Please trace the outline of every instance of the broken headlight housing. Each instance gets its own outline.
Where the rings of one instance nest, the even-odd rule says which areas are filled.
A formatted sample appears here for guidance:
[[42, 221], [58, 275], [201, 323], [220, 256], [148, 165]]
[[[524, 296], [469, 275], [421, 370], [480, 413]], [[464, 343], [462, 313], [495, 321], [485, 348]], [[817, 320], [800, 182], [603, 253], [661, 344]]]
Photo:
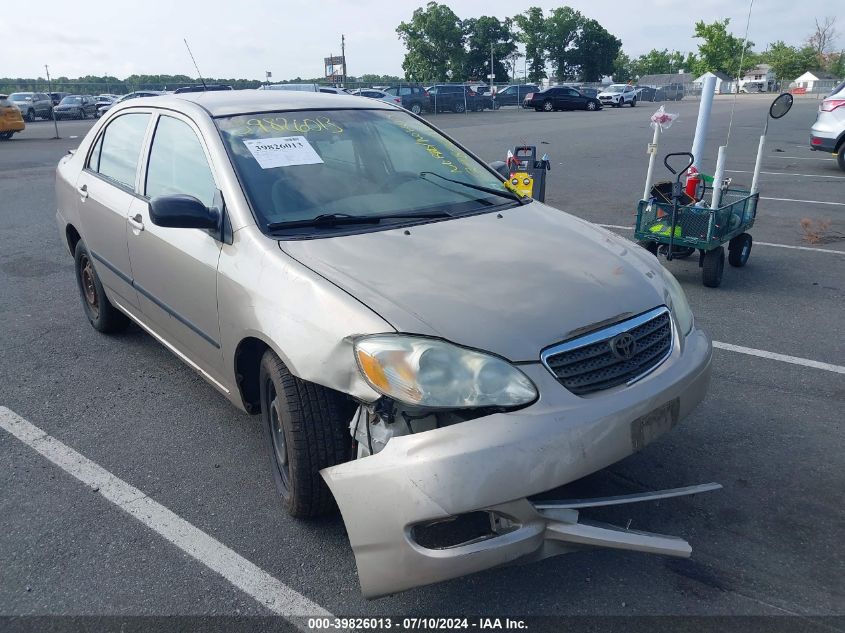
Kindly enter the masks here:
[[690, 332], [693, 326], [693, 315], [686, 296], [681, 286], [672, 273], [663, 268], [663, 275], [669, 299], [668, 303], [671, 310], [675, 317], [680, 333], [685, 337]]
[[404, 404], [426, 408], [454, 409], [488, 407], [514, 408], [531, 403], [538, 397], [537, 389], [527, 376], [507, 361], [499, 357], [459, 346], [442, 340], [417, 336], [382, 334], [358, 338], [354, 343], [355, 354], [359, 369], [369, 384], [377, 391]]

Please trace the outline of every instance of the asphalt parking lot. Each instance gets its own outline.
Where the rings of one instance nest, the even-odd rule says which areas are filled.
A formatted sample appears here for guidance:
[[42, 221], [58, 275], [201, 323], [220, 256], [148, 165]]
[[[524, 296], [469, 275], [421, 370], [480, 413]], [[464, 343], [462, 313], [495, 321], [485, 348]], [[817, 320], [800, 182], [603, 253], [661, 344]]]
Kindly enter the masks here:
[[[198, 376], [138, 327], [112, 339], [98, 334], [85, 322], [77, 293], [71, 259], [55, 228], [54, 172], [56, 161], [79, 141], [93, 122], [60, 122], [61, 140], [53, 140], [52, 122], [37, 122], [0, 148], [0, 404], [157, 502], [270, 576], [334, 615], [409, 616], [775, 616], [761, 630], [845, 631], [845, 515], [843, 509], [845, 366], [845, 242], [810, 244], [802, 239], [801, 219], [830, 220], [832, 230], [845, 231], [845, 175], [829, 155], [810, 152], [806, 144], [819, 102], [799, 99], [787, 117], [771, 124], [764, 163], [754, 249], [745, 269], [727, 268], [720, 289], [702, 287], [696, 258], [668, 263], [688, 294], [697, 320], [723, 348], [715, 350], [713, 383], [708, 398], [684, 424], [642, 452], [567, 487], [566, 497], [622, 494], [715, 481], [725, 489], [693, 497], [607, 509], [595, 518], [688, 539], [694, 550], [690, 560], [614, 551], [586, 551], [529, 565], [499, 569], [373, 601], [360, 597], [353, 557], [339, 517], [303, 522], [286, 517], [278, 508], [257, 420], [237, 411]], [[264, 616], [274, 612], [0, 428], [0, 615], [149, 616]], [[533, 143], [552, 160], [546, 202], [629, 237], [646, 169], [651, 103], [639, 107], [597, 112], [538, 113], [509, 108], [480, 114], [430, 116], [434, 122], [486, 160], [503, 159], [508, 147]], [[742, 96], [736, 104], [729, 146], [729, 174], [736, 183], [749, 184], [768, 99]], [[683, 101], [666, 106], [681, 116], [663, 137], [660, 152], [689, 150], [699, 103]], [[732, 101], [716, 101], [706, 151], [713, 158], [727, 133]], [[537, 620], [534, 630], [560, 630], [559, 620]]]

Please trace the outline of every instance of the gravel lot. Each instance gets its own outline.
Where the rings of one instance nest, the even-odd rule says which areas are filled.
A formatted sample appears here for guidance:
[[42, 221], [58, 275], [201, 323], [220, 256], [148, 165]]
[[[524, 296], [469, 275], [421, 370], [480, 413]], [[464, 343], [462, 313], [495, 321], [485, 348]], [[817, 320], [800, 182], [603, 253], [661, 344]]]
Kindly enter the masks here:
[[[74, 280], [72, 261], [55, 228], [54, 168], [61, 155], [78, 144], [92, 122], [59, 122], [61, 140], [53, 140], [53, 123], [37, 122], [0, 148], [0, 406], [7, 407], [133, 486], [317, 604], [337, 615], [448, 616], [793, 616], [766, 622], [765, 630], [845, 630], [845, 521], [843, 517], [845, 338], [842, 334], [845, 293], [845, 242], [814, 245], [802, 241], [800, 219], [831, 220], [833, 228], [845, 232], [845, 176], [828, 155], [810, 152], [806, 142], [819, 102], [798, 99], [791, 114], [770, 126], [752, 258], [744, 269], [727, 268], [720, 289], [702, 287], [696, 257], [667, 264], [685, 287], [697, 319], [716, 341], [828, 364], [833, 370], [717, 349], [710, 396], [685, 424], [637, 455], [572, 485], [558, 495], [579, 496], [622, 494], [717, 480], [725, 490], [689, 498], [613, 508], [593, 515], [609, 522], [688, 538], [694, 557], [684, 560], [613, 551], [587, 551], [534, 564], [495, 570], [369, 602], [360, 597], [353, 558], [339, 516], [310, 522], [289, 519], [278, 507], [256, 419], [236, 411], [205, 382], [138, 327], [114, 339], [97, 334], [84, 320]], [[0, 429], [0, 615], [168, 616], [269, 615], [271, 611]], [[510, 108], [477, 114], [429, 117], [485, 160], [503, 159], [509, 146], [535, 144], [552, 159], [546, 202], [591, 221], [617, 227], [632, 226], [646, 168], [652, 106], [590, 112], [537, 113]], [[729, 148], [729, 176], [748, 185], [768, 99], [743, 95], [736, 104]], [[662, 138], [660, 154], [690, 149], [698, 103], [684, 101], [666, 106], [682, 115]], [[713, 158], [727, 134], [731, 100], [716, 101], [706, 153]], [[560, 619], [539, 619], [531, 630], [560, 630]], [[642, 620], [613, 621], [624, 631]]]

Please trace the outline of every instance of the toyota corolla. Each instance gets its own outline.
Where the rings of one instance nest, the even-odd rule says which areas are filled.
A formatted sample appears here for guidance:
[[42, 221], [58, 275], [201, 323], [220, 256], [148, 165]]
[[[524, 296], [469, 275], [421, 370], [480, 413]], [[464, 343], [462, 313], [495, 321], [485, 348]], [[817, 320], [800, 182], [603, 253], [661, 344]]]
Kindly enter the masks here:
[[714, 485], [576, 502], [537, 502], [532, 497], [599, 470], [639, 450], [683, 420], [704, 397], [710, 378], [711, 342], [694, 320], [682, 288], [650, 253], [604, 229], [511, 191], [494, 169], [421, 118], [390, 104], [348, 96], [248, 90], [160, 96], [128, 101], [111, 108], [57, 168], [58, 227], [73, 258], [84, 315], [97, 331], [114, 334], [133, 321], [199, 373], [236, 406], [260, 419], [281, 508], [299, 518], [341, 509], [366, 596], [378, 596], [512, 562], [596, 545], [688, 557], [691, 547], [682, 539], [593, 524], [578, 517], [581, 508], [700, 492]]

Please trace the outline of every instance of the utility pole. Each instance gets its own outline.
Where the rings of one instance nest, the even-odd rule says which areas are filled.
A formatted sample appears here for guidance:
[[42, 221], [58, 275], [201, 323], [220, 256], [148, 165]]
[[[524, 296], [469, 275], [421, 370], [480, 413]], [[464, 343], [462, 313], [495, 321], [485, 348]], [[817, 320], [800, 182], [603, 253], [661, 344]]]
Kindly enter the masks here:
[[347, 74], [345, 54], [345, 37], [342, 33], [341, 41], [342, 55], [341, 54], [342, 62], [342, 87], [346, 89], [346, 80]]
[[[54, 124], [55, 134], [54, 139], [60, 139], [57, 124], [55, 109], [51, 106], [51, 112]], [[47, 78], [48, 84], [48, 93], [52, 102], [52, 96], [50, 93], [52, 93], [52, 89], [48, 66], [45, 63], [45, 70]]]

